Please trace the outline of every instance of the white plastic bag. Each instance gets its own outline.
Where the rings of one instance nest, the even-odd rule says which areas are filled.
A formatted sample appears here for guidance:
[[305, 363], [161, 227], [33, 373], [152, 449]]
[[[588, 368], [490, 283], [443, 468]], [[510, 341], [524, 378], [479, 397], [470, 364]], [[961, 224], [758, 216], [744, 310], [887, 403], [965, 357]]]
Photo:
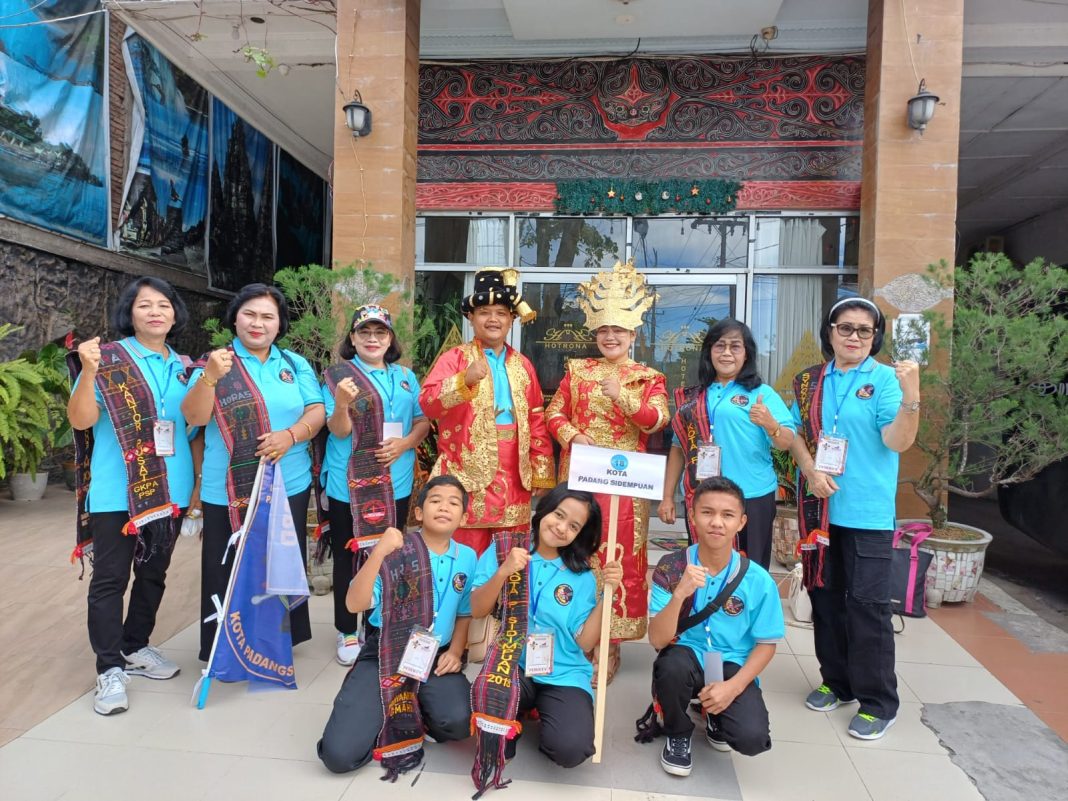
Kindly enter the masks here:
[[198, 508], [194, 508], [189, 510], [182, 522], [180, 530], [181, 537], [192, 537], [197, 536], [202, 533], [203, 527], [203, 515], [202, 510]]
[[801, 623], [812, 624], [812, 610], [811, 603], [808, 593], [803, 584], [803, 565], [797, 564], [788, 575], [788, 590], [787, 597], [789, 609], [795, 621]]

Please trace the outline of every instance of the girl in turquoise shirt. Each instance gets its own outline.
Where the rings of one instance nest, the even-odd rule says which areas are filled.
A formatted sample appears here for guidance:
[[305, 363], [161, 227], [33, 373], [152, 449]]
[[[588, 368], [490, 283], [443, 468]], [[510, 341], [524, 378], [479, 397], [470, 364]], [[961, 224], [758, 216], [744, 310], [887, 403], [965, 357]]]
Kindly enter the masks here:
[[[471, 603], [475, 618], [491, 613], [508, 576], [520, 570], [528, 571], [528, 649], [534, 636], [549, 634], [552, 638], [553, 659], [548, 674], [527, 676], [527, 648], [519, 664], [521, 688], [519, 713], [537, 709], [540, 721], [540, 750], [560, 766], [569, 768], [579, 765], [594, 754], [594, 719], [591, 681], [593, 669], [585, 655], [599, 643], [603, 595], [589, 564], [600, 542], [601, 512], [591, 493], [571, 490], [562, 482], [541, 499], [533, 516], [531, 551], [515, 547], [499, 566], [495, 548], [486, 549], [476, 568]], [[622, 568], [618, 560], [606, 564], [602, 573], [603, 583], [610, 593], [622, 581]], [[514, 751], [516, 740], [508, 740], [509, 753]]]

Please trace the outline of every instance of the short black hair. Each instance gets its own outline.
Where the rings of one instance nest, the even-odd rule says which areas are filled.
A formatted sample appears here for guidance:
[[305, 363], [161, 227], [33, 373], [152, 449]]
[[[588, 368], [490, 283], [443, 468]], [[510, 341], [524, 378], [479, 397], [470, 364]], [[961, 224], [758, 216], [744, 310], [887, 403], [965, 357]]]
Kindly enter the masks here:
[[830, 340], [831, 324], [836, 322], [843, 312], [850, 310], [860, 310], [866, 312], [874, 317], [874, 332], [870, 355], [875, 356], [880, 352], [884, 341], [886, 325], [885, 317], [875, 304], [861, 297], [855, 297], [844, 300], [840, 300], [833, 304], [824, 317], [820, 329], [820, 335], [821, 351], [826, 359], [833, 359], [834, 353]]
[[279, 328], [277, 339], [284, 337], [289, 329], [289, 313], [287, 301], [281, 290], [274, 286], [267, 285], [263, 283], [251, 283], [242, 287], [233, 298], [228, 306], [223, 319], [223, 325], [236, 335], [236, 318], [242, 306], [252, 300], [262, 297], [270, 297], [276, 304], [279, 311]]
[[459, 479], [452, 475], [440, 475], [429, 480], [421, 489], [416, 499], [416, 507], [422, 509], [423, 506], [431, 490], [439, 486], [451, 486], [456, 488], [461, 492], [463, 508], [466, 511], [468, 504], [469, 496], [467, 491]]
[[[354, 324], [359, 313], [359, 308], [354, 313], [347, 332], [343, 334], [338, 346], [339, 356], [344, 360], [351, 360], [358, 354], [351, 340], [351, 335], [355, 330]], [[383, 358], [386, 364], [391, 364], [400, 360], [403, 354], [397, 339], [396, 332], [391, 328], [386, 326], [390, 333], [390, 344], [387, 348]]]
[[177, 335], [182, 331], [189, 321], [189, 315], [186, 305], [175, 289], [165, 280], [151, 276], [144, 276], [127, 283], [121, 291], [111, 313], [111, 325], [113, 330], [125, 337], [133, 336], [135, 332], [133, 327], [132, 312], [133, 305], [141, 289], [147, 287], [165, 295], [174, 310], [174, 323], [166, 336]]
[[586, 504], [589, 510], [587, 521], [576, 537], [570, 544], [559, 550], [559, 555], [565, 566], [574, 573], [581, 573], [591, 569], [590, 560], [596, 553], [600, 544], [601, 534], [601, 510], [593, 494], [585, 491], [569, 489], [566, 482], [561, 482], [540, 499], [532, 518], [531, 553], [537, 550], [540, 522], [566, 499], [573, 499]]
[[701, 481], [694, 490], [691, 502], [691, 510], [696, 507], [697, 501], [704, 494], [717, 492], [727, 494], [736, 498], [740, 504], [743, 512], [745, 511], [745, 496], [739, 485], [730, 479], [723, 476], [714, 476]]
[[716, 373], [711, 357], [711, 351], [714, 344], [729, 333], [740, 333], [745, 351], [745, 362], [734, 381], [748, 391], [754, 390], [762, 384], [763, 380], [758, 371], [757, 364], [758, 349], [751, 329], [745, 324], [733, 318], [724, 318], [710, 327], [701, 345], [698, 369], [698, 380], [701, 387], [706, 389], [716, 381]]

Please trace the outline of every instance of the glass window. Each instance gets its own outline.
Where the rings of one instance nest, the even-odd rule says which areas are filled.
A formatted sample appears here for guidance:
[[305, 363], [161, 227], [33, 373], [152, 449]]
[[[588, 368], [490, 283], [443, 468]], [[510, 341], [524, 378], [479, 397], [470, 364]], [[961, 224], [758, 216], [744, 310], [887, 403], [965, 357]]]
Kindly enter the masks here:
[[748, 257], [748, 217], [698, 217], [694, 218], [635, 218], [632, 243], [635, 264], [638, 269], [668, 268], [719, 269], [746, 269]]
[[858, 241], [859, 219], [855, 217], [829, 217], [777, 218], [758, 218], [756, 225], [755, 246], [755, 266], [772, 268], [787, 267], [856, 267], [858, 260]]
[[416, 219], [416, 264], [465, 264], [477, 266], [507, 266], [508, 218], [427, 216]]
[[611, 269], [615, 262], [624, 258], [627, 222], [625, 218], [589, 218], [527, 217], [517, 219], [516, 239], [517, 265], [520, 269], [532, 267], [585, 269], [594, 272], [603, 269]]
[[856, 276], [759, 275], [754, 277], [751, 326], [757, 343], [759, 371], [765, 382], [770, 383], [789, 404], [793, 399], [792, 382], [794, 376], [804, 368], [823, 361], [819, 339], [819, 324], [825, 310], [840, 299], [857, 293]]

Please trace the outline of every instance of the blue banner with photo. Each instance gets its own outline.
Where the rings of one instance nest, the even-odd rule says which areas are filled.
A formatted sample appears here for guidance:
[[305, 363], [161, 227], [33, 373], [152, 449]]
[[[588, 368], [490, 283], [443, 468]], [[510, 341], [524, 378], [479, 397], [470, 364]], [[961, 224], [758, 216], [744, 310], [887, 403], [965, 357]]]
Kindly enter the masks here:
[[124, 44], [124, 57], [133, 100], [130, 136], [130, 162], [127, 172], [117, 238], [120, 249], [135, 255], [156, 260], [205, 275], [205, 229], [208, 197], [209, 115], [209, 93], [191, 78], [173, 65], [152, 45], [128, 29]]
[[100, 9], [99, 0], [11, 0], [0, 5], [4, 12], [4, 27], [0, 27], [0, 214], [104, 246], [108, 236], [108, 156], [104, 82], [106, 55], [106, 18], [102, 12], [63, 21], [52, 21]]
[[279, 172], [276, 219], [276, 269], [324, 263], [324, 215], [326, 183], [285, 151], [279, 150]]
[[223, 103], [213, 97], [211, 127], [212, 151], [209, 262], [209, 282], [213, 288], [234, 291], [251, 282], [271, 282], [274, 270], [273, 203], [274, 146], [269, 139], [239, 117]]

